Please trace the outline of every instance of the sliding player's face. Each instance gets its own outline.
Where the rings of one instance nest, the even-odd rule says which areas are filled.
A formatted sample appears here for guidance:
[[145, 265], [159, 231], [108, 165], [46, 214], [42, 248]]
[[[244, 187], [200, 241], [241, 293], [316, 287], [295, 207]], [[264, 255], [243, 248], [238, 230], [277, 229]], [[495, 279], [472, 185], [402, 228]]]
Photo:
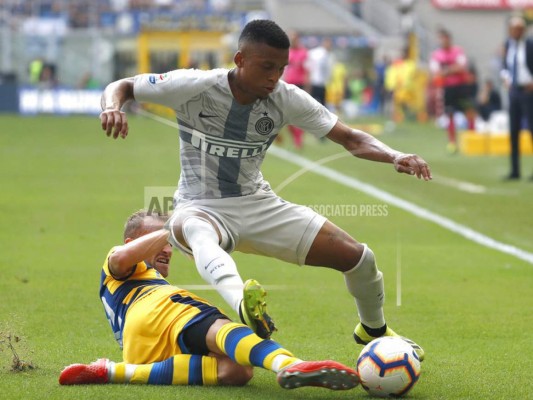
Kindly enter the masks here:
[[237, 84], [239, 90], [244, 92], [249, 96], [262, 99], [267, 98], [269, 94], [273, 92], [288, 63], [289, 49], [278, 49], [270, 46], [264, 43], [248, 43], [243, 45], [240, 51], [236, 53], [235, 60], [236, 64], [239, 68], [239, 78]]
[[[146, 260], [145, 261], [155, 268], [162, 276], [166, 278], [169, 274], [169, 265], [172, 255], [172, 247], [168, 243], [162, 250], [151, 258]], [[146, 228], [146, 232], [143, 234], [147, 234], [163, 228], [164, 224], [159, 220], [149, 217], [147, 217], [144, 222], [144, 228]]]

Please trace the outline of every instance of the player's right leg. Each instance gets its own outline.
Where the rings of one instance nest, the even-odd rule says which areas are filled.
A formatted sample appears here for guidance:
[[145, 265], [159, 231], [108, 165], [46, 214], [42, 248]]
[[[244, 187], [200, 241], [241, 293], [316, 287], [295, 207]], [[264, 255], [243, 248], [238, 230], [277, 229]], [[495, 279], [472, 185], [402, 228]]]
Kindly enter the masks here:
[[182, 211], [177, 210], [167, 223], [168, 227], [171, 231], [171, 244], [184, 252], [193, 254], [198, 271], [205, 281], [212, 285], [232, 308], [238, 313], [242, 322], [248, 325], [262, 338], [269, 338], [276, 329], [271, 317], [267, 314], [265, 297], [267, 292], [257, 281], [249, 280], [244, 284], [233, 259], [221, 246], [223, 235], [229, 236], [214, 221], [213, 218], [203, 211], [194, 211], [190, 210]]
[[232, 258], [221, 245], [223, 239], [222, 235], [227, 233], [222, 232], [211, 216], [200, 210], [184, 209], [186, 210], [176, 210], [166, 224], [171, 233], [169, 241], [172, 245], [188, 255], [193, 255], [197, 269], [204, 280], [215, 288], [234, 311], [238, 312], [242, 298], [243, 281]]
[[388, 336], [393, 336], [400, 337], [409, 344], [410, 344], [413, 349], [417, 355], [420, 361], [424, 361], [425, 354], [424, 350], [416, 343], [410, 339], [409, 339], [398, 334], [389, 327], [387, 325], [386, 328], [385, 333], [379, 336], [374, 336], [369, 333], [370, 329], [366, 328], [362, 323], [359, 323], [354, 330], [353, 336], [356, 343], [360, 344], [365, 345], [369, 343], [373, 340], [379, 337]]
[[[314, 240], [306, 259], [306, 264], [333, 268], [342, 272], [349, 292], [355, 299], [361, 323], [356, 326], [354, 333], [354, 337], [357, 343], [365, 344], [376, 338], [383, 336], [399, 336], [386, 325], [383, 309], [385, 295], [383, 277], [377, 266], [374, 254], [366, 244], [359, 243], [345, 232], [329, 221], [327, 221], [317, 235]], [[407, 339], [419, 357], [422, 362], [424, 358], [424, 351], [419, 345]]]
[[[400, 336], [385, 324], [383, 313], [384, 294], [383, 279], [382, 273], [378, 270], [374, 255], [371, 249], [365, 243], [363, 253], [359, 262], [355, 267], [348, 271], [344, 272], [345, 281], [350, 293], [354, 296], [358, 308], [361, 321], [354, 329], [353, 337], [357, 343], [365, 345], [378, 337], [387, 336]], [[401, 337], [412, 346], [420, 361], [424, 360], [425, 354], [424, 350], [417, 344], [413, 341], [405, 337]], [[376, 302], [376, 293], [379, 300]]]
[[277, 330], [273, 321], [267, 312], [266, 295], [266, 291], [255, 279], [249, 279], [244, 283], [243, 294], [243, 299], [240, 306], [239, 315], [241, 322], [247, 325], [260, 337], [264, 339], [269, 339], [273, 332]]

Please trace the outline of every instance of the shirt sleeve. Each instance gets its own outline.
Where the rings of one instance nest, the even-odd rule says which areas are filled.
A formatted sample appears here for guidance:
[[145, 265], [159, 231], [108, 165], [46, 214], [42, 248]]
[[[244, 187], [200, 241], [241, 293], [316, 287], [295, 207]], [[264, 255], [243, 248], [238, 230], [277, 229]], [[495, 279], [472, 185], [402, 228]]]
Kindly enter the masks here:
[[[121, 278], [116, 278], [111, 272], [109, 268], [109, 257], [122, 246], [114, 246], [108, 253], [105, 260], [102, 268], [104, 273], [108, 277], [106, 282], [110, 280], [121, 281], [128, 280], [132, 276], [141, 272], [143, 272], [142, 267], [144, 264], [144, 269], [146, 269], [145, 263], [141, 262], [135, 265], [132, 265], [131, 270], [127, 275]], [[141, 267], [141, 269], [138, 268]]]
[[206, 89], [216, 83], [218, 76], [215, 71], [207, 71], [192, 69], [180, 69], [161, 74], [150, 73], [148, 74], [141, 74], [134, 77], [134, 98], [138, 101], [159, 104], [175, 109]]
[[295, 86], [291, 86], [288, 90], [288, 102], [287, 106], [288, 124], [295, 125], [319, 138], [323, 137], [330, 132], [337, 122], [338, 117], [317, 101], [305, 91]]

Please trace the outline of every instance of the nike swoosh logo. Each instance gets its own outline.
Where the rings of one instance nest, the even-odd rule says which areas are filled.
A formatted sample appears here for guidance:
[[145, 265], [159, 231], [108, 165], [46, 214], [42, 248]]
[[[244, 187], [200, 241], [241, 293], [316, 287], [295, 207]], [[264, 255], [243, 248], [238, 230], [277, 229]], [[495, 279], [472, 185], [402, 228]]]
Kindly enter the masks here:
[[201, 118], [210, 118], [217, 117], [217, 115], [212, 115], [204, 114], [202, 111], [197, 115]]

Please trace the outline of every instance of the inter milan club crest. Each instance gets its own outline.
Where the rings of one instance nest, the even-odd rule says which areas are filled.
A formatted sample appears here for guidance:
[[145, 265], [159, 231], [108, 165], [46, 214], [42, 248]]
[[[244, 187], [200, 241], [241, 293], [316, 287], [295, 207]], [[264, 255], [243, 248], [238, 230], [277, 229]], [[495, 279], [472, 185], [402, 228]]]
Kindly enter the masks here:
[[262, 113], [264, 116], [257, 121], [255, 125], [255, 128], [258, 133], [262, 135], [267, 135], [272, 132], [272, 131], [274, 127], [274, 121], [269, 117], [267, 112]]

